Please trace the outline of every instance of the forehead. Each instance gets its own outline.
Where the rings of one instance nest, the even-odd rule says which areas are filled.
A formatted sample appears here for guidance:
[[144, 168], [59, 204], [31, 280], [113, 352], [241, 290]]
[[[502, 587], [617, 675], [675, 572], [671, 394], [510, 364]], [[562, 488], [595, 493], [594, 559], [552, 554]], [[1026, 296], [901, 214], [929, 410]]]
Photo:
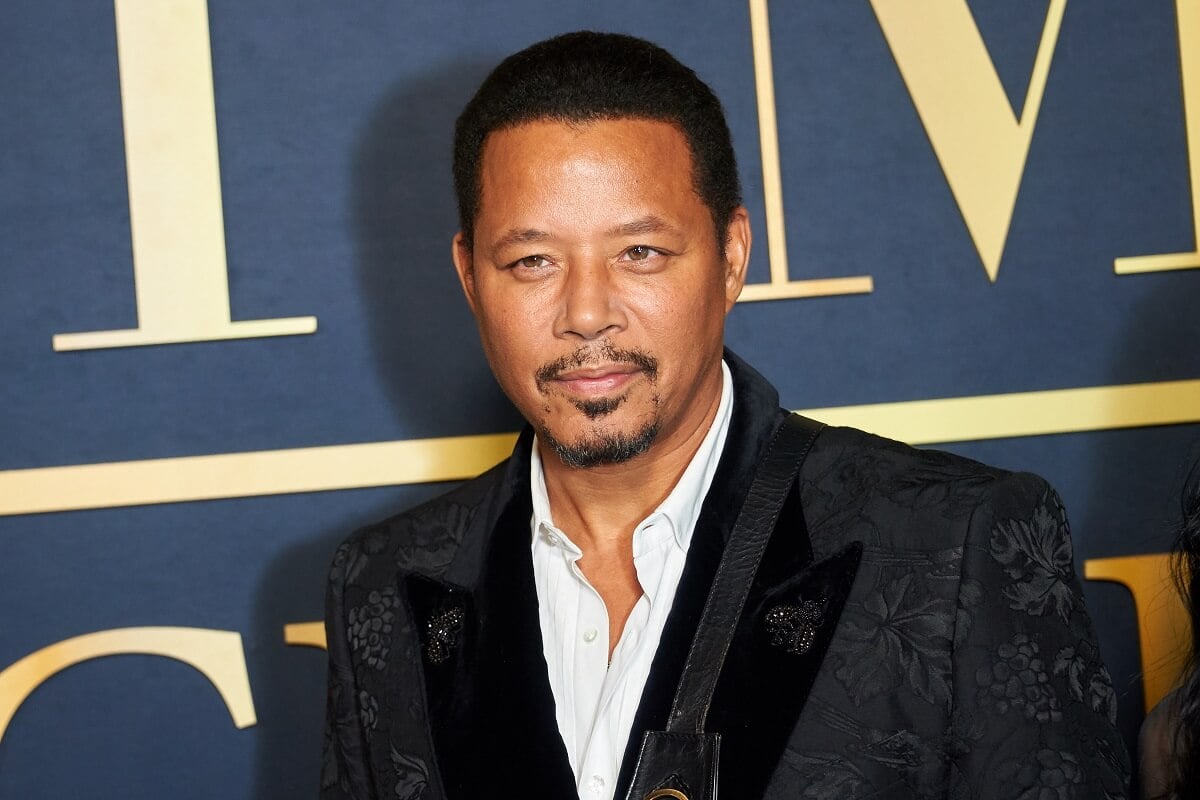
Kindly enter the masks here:
[[668, 122], [636, 118], [620, 118], [577, 123], [540, 120], [494, 131], [485, 141], [480, 166], [480, 192], [477, 228], [505, 220], [518, 213], [560, 213], [576, 219], [580, 216], [624, 213], [623, 206], [665, 206], [688, 216], [703, 205], [694, 188], [692, 154], [682, 130]]
[[497, 150], [510, 150], [524, 146], [543, 147], [548, 144], [560, 144], [572, 150], [600, 146], [609, 142], [624, 146], [659, 148], [687, 156], [690, 162], [690, 152], [685, 135], [679, 126], [669, 121], [638, 117], [616, 117], [588, 120], [536, 119], [501, 128], [491, 132], [484, 142], [483, 157]]

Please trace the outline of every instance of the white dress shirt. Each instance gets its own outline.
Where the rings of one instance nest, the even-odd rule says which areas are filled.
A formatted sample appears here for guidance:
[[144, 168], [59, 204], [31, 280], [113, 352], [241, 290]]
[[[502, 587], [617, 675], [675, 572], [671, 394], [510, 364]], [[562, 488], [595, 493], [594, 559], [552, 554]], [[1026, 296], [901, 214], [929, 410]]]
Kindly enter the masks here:
[[672, 490], [655, 511], [635, 527], [632, 543], [635, 570], [643, 593], [630, 615], [608, 664], [609, 622], [605, 604], [577, 566], [583, 552], [552, 521], [542, 464], [535, 441], [531, 457], [532, 528], [532, 557], [545, 659], [555, 702], [557, 723], [582, 799], [611, 800], [632, 724], [674, 598], [700, 508], [715, 474], [729, 428], [732, 408], [732, 380], [727, 366], [722, 362], [722, 393], [716, 416], [700, 447]]

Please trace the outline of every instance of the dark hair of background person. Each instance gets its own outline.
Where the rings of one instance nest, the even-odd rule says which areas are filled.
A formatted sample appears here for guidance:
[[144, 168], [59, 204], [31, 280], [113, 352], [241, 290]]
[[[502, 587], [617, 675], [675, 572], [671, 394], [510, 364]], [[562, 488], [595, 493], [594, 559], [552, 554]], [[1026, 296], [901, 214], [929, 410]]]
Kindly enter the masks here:
[[1177, 691], [1175, 705], [1178, 710], [1177, 727], [1174, 732], [1172, 751], [1171, 800], [1200, 797], [1200, 660], [1197, 656], [1200, 645], [1200, 460], [1192, 466], [1184, 486], [1182, 498], [1183, 520], [1173, 546], [1172, 573], [1189, 614], [1192, 637], [1192, 647], [1184, 674], [1185, 678]]
[[628, 118], [656, 120], [675, 124], [686, 137], [694, 163], [693, 181], [696, 192], [711, 212], [720, 248], [724, 250], [725, 231], [735, 209], [741, 204], [741, 189], [731, 137], [720, 102], [710, 88], [693, 72], [656, 44], [627, 35], [582, 31], [547, 39], [505, 59], [487, 77], [456, 121], [453, 170], [461, 230], [469, 247], [472, 243], [481, 187], [480, 164], [485, 139], [492, 132], [542, 120], [576, 123]]

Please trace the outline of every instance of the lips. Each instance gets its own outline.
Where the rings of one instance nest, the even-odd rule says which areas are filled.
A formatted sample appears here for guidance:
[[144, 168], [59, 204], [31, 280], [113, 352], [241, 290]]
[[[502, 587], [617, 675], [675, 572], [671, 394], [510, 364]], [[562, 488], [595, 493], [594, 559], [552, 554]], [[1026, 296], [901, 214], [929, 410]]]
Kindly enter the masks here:
[[545, 364], [534, 375], [541, 392], [560, 392], [582, 401], [611, 397], [642, 376], [653, 384], [657, 378], [658, 364], [654, 357], [638, 348], [620, 349], [605, 341], [600, 343], [581, 347], [572, 353]]
[[622, 389], [636, 378], [641, 371], [637, 366], [625, 364], [616, 364], [594, 367], [569, 369], [554, 376], [549, 382], [571, 394], [596, 396], [609, 394]]

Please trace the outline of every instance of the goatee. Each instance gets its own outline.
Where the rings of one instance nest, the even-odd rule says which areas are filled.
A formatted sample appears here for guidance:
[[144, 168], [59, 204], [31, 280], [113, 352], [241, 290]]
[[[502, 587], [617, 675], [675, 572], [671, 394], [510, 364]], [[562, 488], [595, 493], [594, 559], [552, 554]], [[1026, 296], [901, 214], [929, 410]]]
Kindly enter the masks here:
[[659, 431], [660, 424], [658, 420], [653, 420], [633, 434], [600, 432], [595, 433], [577, 443], [569, 444], [559, 441], [545, 429], [539, 431], [539, 437], [549, 445], [567, 467], [585, 469], [598, 466], [623, 463], [647, 452], [653, 443]]

